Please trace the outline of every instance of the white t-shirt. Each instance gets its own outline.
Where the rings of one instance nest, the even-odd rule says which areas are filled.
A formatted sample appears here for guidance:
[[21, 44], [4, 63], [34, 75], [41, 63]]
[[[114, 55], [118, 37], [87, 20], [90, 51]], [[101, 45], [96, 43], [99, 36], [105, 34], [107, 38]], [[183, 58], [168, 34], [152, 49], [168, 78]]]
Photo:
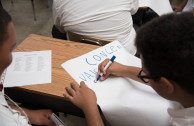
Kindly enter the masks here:
[[133, 27], [133, 24], [131, 15], [136, 13], [136, 12], [138, 8], [138, 0], [53, 0], [53, 16], [54, 24], [61, 32], [65, 32], [69, 31], [82, 35], [96, 37], [109, 40], [119, 40], [124, 47], [132, 54], [136, 54], [136, 49], [134, 45], [134, 39], [136, 35], [135, 31]]
[[10, 108], [7, 102], [4, 97], [4, 91], [0, 92], [0, 126], [30, 126], [32, 125], [28, 124], [28, 120], [24, 117], [26, 116], [21, 116], [21, 113], [17, 111]]
[[183, 108], [183, 107], [179, 109], [168, 109], [168, 112], [171, 117], [171, 125], [174, 126], [194, 126], [194, 107], [187, 108]]

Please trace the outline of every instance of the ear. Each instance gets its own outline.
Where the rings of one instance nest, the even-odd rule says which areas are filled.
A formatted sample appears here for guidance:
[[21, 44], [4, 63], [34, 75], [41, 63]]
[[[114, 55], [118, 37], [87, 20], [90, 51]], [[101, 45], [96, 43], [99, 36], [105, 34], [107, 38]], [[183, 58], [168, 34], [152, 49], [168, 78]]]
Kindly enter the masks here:
[[164, 89], [166, 93], [170, 94], [174, 93], [174, 89], [175, 89], [174, 85], [172, 81], [164, 77], [161, 77], [160, 79], [162, 86], [163, 90]]

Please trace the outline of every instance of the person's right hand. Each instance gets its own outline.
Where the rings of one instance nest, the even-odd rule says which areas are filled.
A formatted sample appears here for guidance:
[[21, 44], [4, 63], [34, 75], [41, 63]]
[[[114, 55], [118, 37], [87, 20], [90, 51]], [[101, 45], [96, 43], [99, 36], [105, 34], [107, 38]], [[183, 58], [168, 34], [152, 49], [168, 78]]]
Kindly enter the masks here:
[[80, 85], [73, 83], [72, 83], [64, 89], [66, 89], [66, 92], [63, 94], [65, 99], [70, 101], [75, 105], [84, 111], [90, 109], [88, 108], [92, 108], [97, 107], [97, 99], [95, 94], [94, 91], [87, 87], [87, 85], [82, 81], [80, 84]]
[[98, 74], [99, 76], [102, 72], [103, 74], [103, 76], [99, 79], [102, 81], [109, 77], [110, 75], [119, 77], [122, 76], [122, 69], [123, 65], [118, 63], [114, 61], [105, 72], [104, 68], [106, 65], [110, 60], [111, 59], [107, 59], [105, 60], [101, 63], [99, 64], [98, 69]]

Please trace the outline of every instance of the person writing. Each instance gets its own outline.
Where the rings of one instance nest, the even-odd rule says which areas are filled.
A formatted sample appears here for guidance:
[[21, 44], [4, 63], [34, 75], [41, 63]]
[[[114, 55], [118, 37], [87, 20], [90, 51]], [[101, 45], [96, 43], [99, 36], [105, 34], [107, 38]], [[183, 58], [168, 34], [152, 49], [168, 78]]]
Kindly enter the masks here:
[[[137, 31], [137, 34], [135, 44], [140, 55], [141, 60], [142, 64], [142, 68], [127, 66], [114, 62], [110, 66], [105, 72], [104, 68], [109, 61], [109, 59], [107, 59], [100, 64], [98, 68], [98, 76], [101, 73], [105, 74], [99, 80], [104, 81], [107, 77], [111, 76], [122, 77], [127, 77], [135, 80], [141, 82], [145, 83], [149, 85], [161, 96], [166, 99], [178, 102], [182, 105], [175, 109], [169, 109], [167, 110], [170, 116], [171, 116], [170, 125], [175, 126], [194, 126], [194, 59], [194, 14], [190, 12], [185, 12], [180, 14], [175, 14], [175, 13], [162, 16], [154, 19], [143, 26]], [[76, 84], [72, 83], [71, 85], [66, 87], [66, 91], [64, 94], [64, 98], [72, 102], [78, 107], [83, 110], [88, 124], [88, 126], [102, 126], [104, 125], [98, 111], [97, 105], [96, 101], [97, 101], [95, 93], [90, 89], [86, 86], [84, 82], [81, 82], [80, 86]]]
[[[1, 83], [0, 86], [0, 126], [29, 126], [32, 124], [39, 125], [54, 126], [54, 123], [49, 119], [52, 113], [52, 111], [50, 110], [32, 110], [24, 108], [20, 108], [17, 104], [15, 105], [9, 106], [6, 100], [5, 101], [5, 97], [7, 98], [14, 103], [8, 96], [4, 94], [3, 83]], [[15, 35], [14, 26], [11, 20], [11, 18], [9, 14], [1, 7], [0, 8], [0, 75], [2, 75], [3, 71], [8, 67], [12, 60], [12, 55], [11, 51], [12, 51], [16, 43], [15, 40]]]

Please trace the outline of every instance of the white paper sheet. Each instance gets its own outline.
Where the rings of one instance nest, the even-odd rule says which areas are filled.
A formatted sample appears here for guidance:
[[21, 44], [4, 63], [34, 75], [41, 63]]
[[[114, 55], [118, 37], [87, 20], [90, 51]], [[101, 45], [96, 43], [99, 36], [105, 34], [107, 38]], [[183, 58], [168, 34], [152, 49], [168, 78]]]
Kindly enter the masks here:
[[173, 11], [170, 4], [169, 0], [139, 0], [139, 7], [146, 7], [144, 6], [149, 7], [153, 10], [160, 16], [164, 14], [170, 13], [173, 12]]
[[114, 60], [122, 64], [141, 67], [141, 63], [139, 59], [134, 56], [129, 54], [120, 44], [117, 40], [111, 43], [74, 59], [68, 61], [62, 64], [62, 67], [75, 79], [78, 84], [80, 81], [84, 81], [90, 88], [94, 90], [97, 96], [97, 101], [101, 108], [107, 120], [114, 126], [168, 126], [170, 119], [167, 112], [167, 107], [172, 107], [172, 103], [158, 96], [152, 88], [148, 86], [132, 80], [130, 79], [119, 77], [109, 78], [104, 81], [98, 81], [96, 84], [95, 82], [98, 64], [102, 62], [105, 58], [111, 58], [114, 54], [117, 58]]
[[41, 51], [23, 52], [13, 52], [12, 54], [13, 58], [12, 62], [8, 68], [7, 67], [4, 83], [4, 87], [11, 87], [28, 85], [39, 84], [51, 83], [51, 50], [46, 50], [48, 51]]

